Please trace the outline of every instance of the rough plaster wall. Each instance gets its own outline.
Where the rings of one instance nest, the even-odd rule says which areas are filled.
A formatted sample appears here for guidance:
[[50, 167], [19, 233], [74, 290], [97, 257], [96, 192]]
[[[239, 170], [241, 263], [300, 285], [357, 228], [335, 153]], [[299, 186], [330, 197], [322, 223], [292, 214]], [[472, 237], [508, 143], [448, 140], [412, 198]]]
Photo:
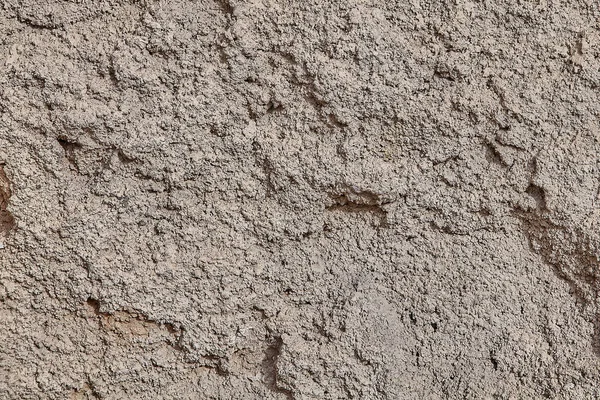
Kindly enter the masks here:
[[562, 1], [365, 1], [2, 0], [0, 14], [0, 399], [369, 399], [596, 398], [600, 395], [599, 251], [600, 14], [596, 0]]

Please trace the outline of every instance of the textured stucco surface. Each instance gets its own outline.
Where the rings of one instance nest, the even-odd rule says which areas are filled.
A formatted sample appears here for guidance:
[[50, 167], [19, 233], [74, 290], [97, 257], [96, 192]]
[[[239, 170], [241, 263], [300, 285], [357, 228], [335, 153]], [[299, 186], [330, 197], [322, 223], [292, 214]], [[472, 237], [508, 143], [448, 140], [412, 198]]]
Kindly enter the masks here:
[[597, 299], [600, 288], [600, 171], [600, 11], [596, 0], [364, 1], [1, 0], [0, 12], [0, 399], [363, 399], [598, 398], [600, 394], [600, 316]]

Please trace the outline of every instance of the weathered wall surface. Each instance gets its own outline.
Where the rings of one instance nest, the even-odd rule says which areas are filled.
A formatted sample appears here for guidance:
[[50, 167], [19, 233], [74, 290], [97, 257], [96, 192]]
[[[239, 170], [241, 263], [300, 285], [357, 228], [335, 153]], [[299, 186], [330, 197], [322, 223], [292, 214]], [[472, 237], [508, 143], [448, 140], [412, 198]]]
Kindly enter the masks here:
[[597, 398], [600, 394], [599, 252], [600, 18], [597, 1], [365, 1], [2, 0], [0, 14], [0, 399], [368, 399]]

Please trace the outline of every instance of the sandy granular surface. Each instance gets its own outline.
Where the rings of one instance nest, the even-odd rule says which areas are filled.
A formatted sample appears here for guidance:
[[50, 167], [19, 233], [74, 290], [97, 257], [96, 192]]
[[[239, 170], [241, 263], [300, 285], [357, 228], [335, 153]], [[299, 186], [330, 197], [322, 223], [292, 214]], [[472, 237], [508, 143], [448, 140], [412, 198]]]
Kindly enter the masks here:
[[600, 98], [600, 12], [597, 1], [468, 1], [93, 0], [2, 0], [0, 7], [0, 399], [510, 399], [591, 399], [600, 397], [600, 261]]

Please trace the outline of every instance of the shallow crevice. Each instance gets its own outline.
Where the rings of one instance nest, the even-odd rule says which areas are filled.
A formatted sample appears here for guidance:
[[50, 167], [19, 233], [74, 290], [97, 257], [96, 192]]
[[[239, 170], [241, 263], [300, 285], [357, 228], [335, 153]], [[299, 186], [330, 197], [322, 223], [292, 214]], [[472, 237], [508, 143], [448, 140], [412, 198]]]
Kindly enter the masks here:
[[499, 150], [494, 142], [486, 142], [486, 158], [488, 162], [493, 163], [505, 168], [510, 166], [509, 165]]
[[171, 323], [155, 321], [136, 311], [122, 310], [111, 313], [101, 311], [100, 301], [91, 297], [86, 302], [87, 307], [98, 319], [100, 327], [107, 330], [122, 330], [129, 326], [134, 321], [142, 324], [149, 332], [154, 331], [158, 332], [162, 330], [167, 332], [171, 338], [167, 342], [172, 348], [178, 351], [183, 351], [182, 341], [184, 332], [183, 327], [178, 327]]
[[533, 183], [530, 183], [525, 192], [534, 199], [536, 203], [536, 207], [538, 211], [542, 212], [546, 212], [548, 210], [547, 207], [546, 197], [545, 190], [541, 187]]
[[325, 209], [328, 212], [339, 212], [351, 214], [361, 214], [366, 213], [375, 216], [379, 221], [377, 226], [385, 228], [389, 226], [387, 219], [387, 213], [382, 206], [384, 203], [372, 200], [375, 198], [369, 196], [365, 197], [361, 196], [354, 196], [343, 194], [341, 195], [331, 196], [333, 203], [326, 206]]
[[276, 194], [277, 190], [273, 181], [273, 177], [275, 170], [273, 165], [266, 157], [262, 162], [261, 166], [265, 177], [266, 195], [267, 198], [273, 197]]
[[520, 219], [522, 224], [522, 230], [528, 240], [531, 251], [539, 255], [545, 263], [551, 267], [553, 274], [569, 285], [569, 292], [574, 298], [578, 307], [585, 313], [591, 312], [594, 316], [593, 321], [594, 331], [591, 340], [592, 349], [595, 355], [600, 357], [600, 315], [597, 309], [597, 302], [600, 289], [600, 265], [598, 248], [591, 237], [576, 227], [569, 227], [556, 224], [545, 214], [546, 210], [544, 196], [537, 198], [538, 210], [534, 212], [518, 210], [513, 214]]
[[294, 398], [292, 391], [288, 389], [282, 388], [279, 384], [279, 376], [277, 363], [283, 346], [283, 339], [279, 336], [274, 336], [267, 347], [264, 352], [264, 357], [262, 363], [263, 380], [266, 386], [273, 392], [285, 395], [288, 400], [293, 400]]
[[490, 354], [489, 357], [490, 361], [492, 364], [494, 371], [498, 371], [499, 366], [499, 362], [497, 357], [494, 351], [490, 350]]
[[330, 212], [339, 212], [351, 214], [369, 214], [376, 217], [379, 221], [378, 226], [385, 228], [389, 227], [387, 216], [387, 212], [383, 207], [391, 202], [385, 200], [378, 194], [367, 190], [361, 191], [356, 190], [350, 187], [344, 187], [343, 191], [331, 193], [329, 195], [330, 202], [325, 207], [325, 211]]
[[235, 9], [231, 2], [227, 0], [217, 0], [217, 4], [219, 8], [225, 15], [229, 16], [233, 16]]
[[77, 169], [76, 156], [76, 152], [82, 148], [81, 144], [77, 142], [61, 136], [57, 138], [59, 145], [63, 148], [66, 160], [70, 163], [73, 168]]
[[7, 238], [10, 232], [14, 229], [16, 225], [14, 217], [8, 210], [9, 198], [11, 197], [12, 193], [9, 180], [4, 171], [2, 165], [0, 165], [0, 248], [4, 247], [3, 241]]

